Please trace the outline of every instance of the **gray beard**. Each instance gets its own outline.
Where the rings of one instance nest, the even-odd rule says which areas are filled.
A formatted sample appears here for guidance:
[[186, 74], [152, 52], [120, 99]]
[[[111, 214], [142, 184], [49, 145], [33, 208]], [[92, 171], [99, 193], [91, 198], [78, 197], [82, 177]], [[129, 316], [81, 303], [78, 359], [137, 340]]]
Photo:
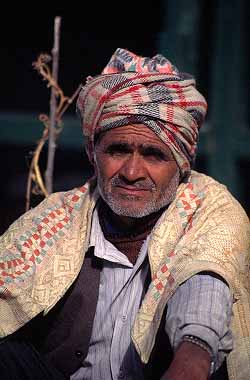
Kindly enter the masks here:
[[[120, 216], [123, 216], [137, 218], [141, 218], [149, 215], [160, 210], [161, 208], [165, 207], [171, 203], [174, 199], [179, 185], [180, 178], [179, 169], [171, 179], [167, 188], [165, 191], [160, 193], [160, 197], [157, 199], [153, 199], [147, 203], [144, 207], [139, 209], [135, 207], [127, 208], [122, 208], [118, 200], [114, 197], [112, 193], [108, 192], [107, 193], [103, 191], [103, 187], [100, 184], [98, 180], [98, 189], [103, 199], [108, 205], [114, 213]], [[135, 201], [139, 198], [134, 195], [132, 196], [124, 196], [124, 199]]]

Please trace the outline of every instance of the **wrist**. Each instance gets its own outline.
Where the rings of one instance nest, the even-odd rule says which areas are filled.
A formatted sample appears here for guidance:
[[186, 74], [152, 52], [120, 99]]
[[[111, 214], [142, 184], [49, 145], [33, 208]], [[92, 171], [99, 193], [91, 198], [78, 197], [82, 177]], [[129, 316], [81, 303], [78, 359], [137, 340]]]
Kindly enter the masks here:
[[210, 366], [210, 376], [214, 371], [215, 362], [214, 359], [213, 352], [211, 348], [205, 341], [200, 338], [193, 335], [184, 335], [182, 338], [182, 342], [188, 342], [193, 344], [199, 347], [208, 353], [211, 361]]
[[188, 341], [182, 341], [179, 345], [174, 354], [173, 359], [168, 369], [165, 373], [161, 380], [207, 380], [210, 374], [210, 368], [211, 358], [209, 353], [196, 344]]

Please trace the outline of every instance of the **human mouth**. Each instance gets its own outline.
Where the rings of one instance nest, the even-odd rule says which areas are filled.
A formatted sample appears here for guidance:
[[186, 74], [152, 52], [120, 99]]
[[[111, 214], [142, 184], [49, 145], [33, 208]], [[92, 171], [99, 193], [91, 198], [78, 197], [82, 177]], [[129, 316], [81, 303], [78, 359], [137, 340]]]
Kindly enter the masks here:
[[142, 188], [133, 186], [125, 185], [127, 186], [122, 185], [118, 185], [115, 187], [119, 189], [119, 192], [130, 195], [137, 195], [137, 196], [141, 195], [145, 195], [145, 192], [148, 192], [152, 190], [147, 188]]

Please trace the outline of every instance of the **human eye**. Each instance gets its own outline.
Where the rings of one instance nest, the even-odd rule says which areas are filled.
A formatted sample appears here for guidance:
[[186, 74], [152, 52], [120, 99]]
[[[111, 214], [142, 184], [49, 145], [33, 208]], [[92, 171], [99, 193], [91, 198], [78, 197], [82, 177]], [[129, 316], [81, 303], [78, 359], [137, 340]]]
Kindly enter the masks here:
[[143, 156], [147, 159], [153, 161], [167, 161], [168, 159], [167, 155], [160, 149], [158, 148], [152, 147], [148, 147], [143, 150]]
[[121, 143], [113, 143], [108, 146], [105, 151], [106, 153], [112, 156], [120, 156], [125, 155], [131, 152], [131, 150], [127, 144]]

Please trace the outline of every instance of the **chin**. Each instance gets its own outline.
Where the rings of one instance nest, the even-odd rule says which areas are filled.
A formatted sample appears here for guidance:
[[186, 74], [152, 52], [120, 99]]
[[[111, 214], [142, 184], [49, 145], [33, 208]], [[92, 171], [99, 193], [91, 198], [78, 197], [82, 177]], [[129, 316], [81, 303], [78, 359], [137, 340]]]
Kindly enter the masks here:
[[153, 199], [142, 199], [142, 197], [133, 196], [129, 197], [128, 196], [124, 197], [110, 192], [103, 192], [102, 197], [114, 213], [120, 216], [135, 218], [139, 218], [150, 215], [152, 213], [159, 210], [158, 203]]
[[119, 216], [121, 216], [133, 218], [141, 218], [145, 216], [147, 216], [154, 212], [155, 211], [150, 208], [141, 206], [134, 207], [136, 206], [128, 206], [126, 203], [126, 205], [110, 203], [109, 205], [113, 212]]

